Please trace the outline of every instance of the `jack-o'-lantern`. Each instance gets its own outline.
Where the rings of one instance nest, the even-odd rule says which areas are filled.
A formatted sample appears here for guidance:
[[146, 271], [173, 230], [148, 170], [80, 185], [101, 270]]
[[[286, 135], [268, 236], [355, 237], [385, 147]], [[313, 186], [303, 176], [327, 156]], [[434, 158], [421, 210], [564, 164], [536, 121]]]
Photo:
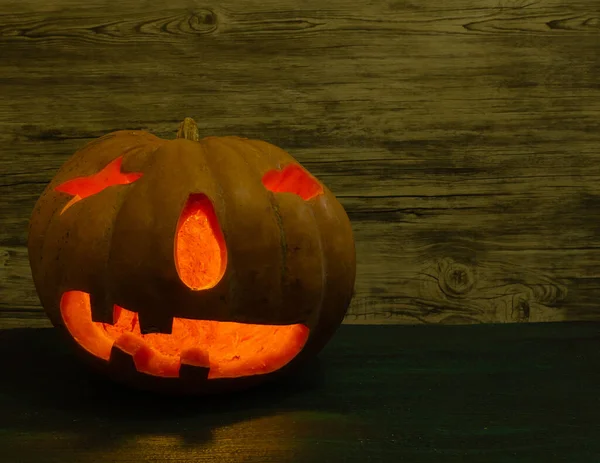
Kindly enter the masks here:
[[28, 249], [33, 278], [40, 300], [51, 322], [64, 332], [75, 349], [90, 363], [116, 379], [146, 388], [175, 392], [208, 393], [244, 388], [289, 369], [302, 360], [317, 353], [329, 340], [343, 319], [352, 296], [355, 277], [355, 250], [350, 221], [335, 196], [288, 153], [266, 142], [230, 136], [199, 138], [196, 123], [187, 117], [174, 140], [165, 140], [143, 131], [117, 131], [97, 139], [73, 155], [60, 169], [37, 202], [30, 223]]

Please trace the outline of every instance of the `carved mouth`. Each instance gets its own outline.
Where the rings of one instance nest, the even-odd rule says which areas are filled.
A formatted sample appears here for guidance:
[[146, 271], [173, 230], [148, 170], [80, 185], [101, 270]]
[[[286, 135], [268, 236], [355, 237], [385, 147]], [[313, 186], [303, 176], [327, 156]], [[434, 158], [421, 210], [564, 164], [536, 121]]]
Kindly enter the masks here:
[[80, 291], [68, 291], [63, 294], [60, 305], [63, 320], [72, 337], [86, 350], [97, 357], [108, 361], [116, 348], [131, 356], [139, 372], [162, 377], [178, 377], [182, 364], [208, 369], [208, 378], [228, 378], [264, 374], [280, 369], [299, 353], [308, 339], [309, 330], [304, 324], [280, 325], [265, 325], [173, 318], [172, 334], [157, 333], [141, 334], [136, 313], [115, 305], [114, 325], [92, 321], [89, 293]]
[[[309, 329], [303, 324], [281, 325], [265, 325], [173, 318], [171, 334], [157, 333], [141, 334], [137, 313], [115, 305], [112, 324], [93, 321], [89, 294], [82, 291], [68, 291], [62, 295], [60, 306], [63, 321], [73, 338], [86, 350], [98, 358], [109, 361], [115, 352], [131, 356], [138, 372], [161, 377], [179, 377], [182, 364], [208, 370], [208, 378], [228, 378], [263, 374], [278, 370], [292, 360], [302, 349], [308, 339]], [[175, 263], [180, 280], [193, 292], [212, 288], [223, 278], [228, 260], [226, 243], [210, 198], [202, 193], [193, 193], [188, 197], [178, 221], [174, 249]], [[62, 214], [79, 201], [99, 193], [107, 188], [134, 183], [142, 177], [142, 172], [121, 172], [123, 157], [121, 155], [95, 174], [70, 180], [57, 186], [56, 191], [71, 195], [72, 199], [63, 207]], [[293, 193], [307, 201], [323, 193], [323, 186], [298, 165], [290, 164], [283, 168], [270, 170], [262, 178], [263, 187], [275, 193]]]

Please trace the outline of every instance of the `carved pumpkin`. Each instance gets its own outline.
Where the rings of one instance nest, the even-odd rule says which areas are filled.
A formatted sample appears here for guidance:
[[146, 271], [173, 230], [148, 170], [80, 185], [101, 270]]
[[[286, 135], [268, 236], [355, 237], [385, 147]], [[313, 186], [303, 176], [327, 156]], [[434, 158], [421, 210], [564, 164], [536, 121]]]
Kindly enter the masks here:
[[347, 214], [331, 192], [301, 166], [291, 155], [268, 143], [236, 137], [209, 137], [199, 140], [195, 123], [187, 117], [174, 140], [164, 140], [143, 131], [116, 131], [90, 143], [71, 157], [61, 168], [37, 202], [31, 219], [28, 245], [31, 270], [39, 297], [52, 323], [64, 331], [74, 347], [90, 363], [116, 379], [146, 388], [177, 392], [220, 392], [249, 386], [287, 370], [307, 356], [315, 355], [328, 341], [341, 322], [351, 299], [355, 277], [355, 248]]

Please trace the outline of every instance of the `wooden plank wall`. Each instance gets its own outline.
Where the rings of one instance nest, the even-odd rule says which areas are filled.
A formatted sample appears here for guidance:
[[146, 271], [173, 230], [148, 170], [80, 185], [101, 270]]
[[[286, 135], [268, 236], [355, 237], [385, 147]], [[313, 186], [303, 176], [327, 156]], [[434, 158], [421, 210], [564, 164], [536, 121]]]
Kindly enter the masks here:
[[145, 129], [163, 137], [173, 137], [178, 123], [187, 115], [198, 120], [202, 135], [238, 135], [267, 140], [289, 151], [333, 190], [348, 211], [356, 233], [358, 266], [356, 292], [347, 323], [462, 323], [600, 319], [600, 39], [600, 13], [597, 0], [241, 0], [171, 0], [162, 2], [138, 0], [5, 0], [0, 5], [0, 321], [4, 326], [45, 323], [31, 279], [25, 248], [28, 218], [38, 195], [62, 163], [83, 144], [114, 129]]

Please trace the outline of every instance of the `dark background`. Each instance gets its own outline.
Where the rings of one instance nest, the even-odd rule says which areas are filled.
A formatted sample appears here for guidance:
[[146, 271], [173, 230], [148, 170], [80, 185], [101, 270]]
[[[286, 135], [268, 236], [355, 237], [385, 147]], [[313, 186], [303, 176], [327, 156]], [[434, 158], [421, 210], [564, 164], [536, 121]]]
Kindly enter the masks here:
[[27, 222], [36, 199], [62, 163], [86, 142], [116, 129], [143, 129], [171, 139], [186, 115], [198, 120], [201, 135], [237, 135], [266, 140], [285, 149], [330, 187], [348, 211], [356, 235], [358, 267], [356, 293], [346, 323], [468, 323], [599, 319], [600, 269], [600, 4], [595, 0], [468, 0], [374, 1], [326, 0], [148, 1], [0, 0], [0, 276], [0, 321], [4, 327], [46, 324], [31, 280], [26, 251]]
[[[600, 319], [600, 3], [596, 0], [356, 0], [232, 0], [218, 1], [0, 0], [0, 459], [1, 463], [76, 462], [399, 462], [600, 462], [599, 429], [600, 331], [593, 321]], [[237, 135], [266, 140], [287, 150], [334, 191], [351, 218], [356, 239], [358, 267], [356, 293], [344, 324], [319, 358], [289, 379], [248, 393], [224, 398], [173, 399], [127, 390], [89, 373], [67, 352], [43, 314], [31, 280], [26, 251], [27, 223], [36, 199], [64, 161], [87, 142], [117, 129], [143, 129], [173, 139], [178, 125], [187, 115], [197, 120], [201, 135]]]

